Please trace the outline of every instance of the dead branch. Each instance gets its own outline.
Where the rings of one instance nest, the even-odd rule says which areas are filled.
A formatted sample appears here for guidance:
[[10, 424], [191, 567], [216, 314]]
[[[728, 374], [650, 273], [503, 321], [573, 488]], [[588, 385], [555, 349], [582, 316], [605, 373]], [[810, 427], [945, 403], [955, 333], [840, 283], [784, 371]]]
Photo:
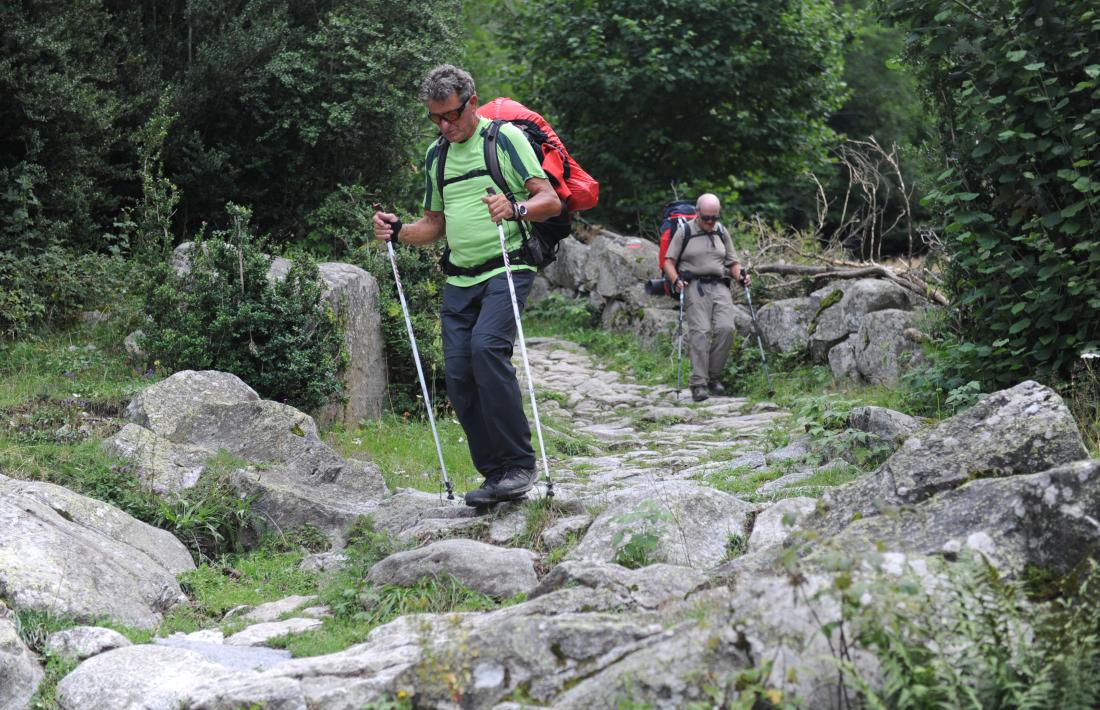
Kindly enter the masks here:
[[782, 263], [756, 264], [751, 269], [754, 273], [805, 276], [815, 279], [846, 279], [872, 277], [885, 278], [910, 291], [944, 306], [949, 305], [949, 301], [943, 293], [929, 285], [924, 280], [909, 272], [900, 273], [885, 265], [877, 264], [841, 268], [834, 265], [810, 265]]

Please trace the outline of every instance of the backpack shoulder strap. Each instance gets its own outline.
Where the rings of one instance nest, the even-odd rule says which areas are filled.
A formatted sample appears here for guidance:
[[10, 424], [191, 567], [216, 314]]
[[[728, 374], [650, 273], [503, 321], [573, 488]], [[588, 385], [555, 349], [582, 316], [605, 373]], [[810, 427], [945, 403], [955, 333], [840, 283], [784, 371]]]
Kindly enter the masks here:
[[436, 186], [439, 191], [441, 203], [444, 199], [444, 185], [445, 165], [450, 142], [441, 134], [437, 142], [438, 149], [436, 163]]
[[678, 272], [681, 261], [688, 242], [693, 235], [688, 218], [681, 217], [677, 219], [677, 225], [674, 229], [673, 236], [682, 228], [684, 233], [680, 251], [677, 256], [676, 267]]
[[490, 176], [500, 189], [510, 200], [514, 200], [514, 194], [508, 187], [504, 179], [500, 166], [498, 148], [498, 138], [503, 120], [497, 119], [491, 122], [486, 132], [483, 147], [485, 164]]

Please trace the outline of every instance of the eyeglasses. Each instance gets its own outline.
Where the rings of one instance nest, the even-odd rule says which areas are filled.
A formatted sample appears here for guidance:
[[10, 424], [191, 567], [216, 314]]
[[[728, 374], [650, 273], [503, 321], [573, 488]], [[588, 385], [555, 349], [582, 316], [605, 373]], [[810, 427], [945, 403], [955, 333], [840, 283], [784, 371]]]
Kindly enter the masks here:
[[434, 125], [440, 125], [445, 120], [449, 123], [454, 123], [459, 119], [467, 105], [468, 101], [474, 95], [472, 94], [464, 100], [460, 106], [456, 109], [440, 113], [433, 113], [429, 112], [428, 117]]
[[718, 219], [718, 215], [699, 215], [698, 219], [702, 222], [711, 223], [715, 223]]

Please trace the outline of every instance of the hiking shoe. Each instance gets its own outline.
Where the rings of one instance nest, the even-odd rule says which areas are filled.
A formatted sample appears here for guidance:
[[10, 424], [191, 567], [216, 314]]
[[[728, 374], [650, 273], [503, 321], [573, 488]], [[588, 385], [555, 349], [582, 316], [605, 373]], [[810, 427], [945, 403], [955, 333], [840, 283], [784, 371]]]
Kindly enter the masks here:
[[725, 395], [725, 389], [721, 383], [717, 381], [713, 381], [708, 384], [708, 390], [711, 395], [717, 396], [721, 396]]
[[691, 386], [692, 399], [696, 402], [700, 402], [708, 399], [709, 395], [705, 386]]
[[492, 491], [497, 502], [515, 499], [521, 497], [534, 486], [538, 478], [537, 470], [515, 467], [510, 469], [493, 485]]
[[494, 493], [494, 486], [501, 478], [501, 473], [493, 473], [486, 477], [481, 486], [468, 492], [464, 498], [466, 505], [473, 507], [479, 507], [488, 506], [499, 502]]

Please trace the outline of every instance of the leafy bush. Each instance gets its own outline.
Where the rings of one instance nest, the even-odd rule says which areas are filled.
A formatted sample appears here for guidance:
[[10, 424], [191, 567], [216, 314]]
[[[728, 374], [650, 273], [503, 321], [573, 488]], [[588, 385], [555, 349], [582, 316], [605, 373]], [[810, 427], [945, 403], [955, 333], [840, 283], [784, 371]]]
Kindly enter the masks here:
[[982, 2], [980, 12], [964, 2], [899, 0], [884, 3], [892, 20], [911, 29], [906, 53], [935, 109], [947, 165], [928, 199], [945, 212], [949, 276], [963, 320], [963, 341], [953, 353], [983, 384], [1010, 385], [1033, 373], [1067, 377], [1081, 352], [1100, 346], [1100, 199], [1100, 175], [1095, 158], [1100, 147], [1100, 113], [1095, 109], [1100, 90], [1100, 65], [1095, 52], [1100, 16], [1092, 0], [1060, 0], [1039, 4], [1013, 0]]
[[216, 232], [211, 240], [199, 239], [189, 254], [190, 268], [182, 274], [166, 263], [153, 267], [146, 289], [146, 305], [150, 318], [142, 343], [151, 361], [168, 370], [215, 369], [235, 373], [266, 398], [282, 401], [305, 410], [315, 409], [341, 393], [339, 374], [348, 358], [343, 348], [343, 328], [331, 309], [322, 302], [324, 286], [315, 264], [304, 256], [293, 263], [284, 279], [273, 282], [267, 277], [272, 258], [264, 254], [249, 230], [249, 210], [231, 204], [227, 207], [235, 222], [230, 231]]
[[831, 636], [846, 640], [839, 627], [848, 625], [852, 644], [874, 652], [881, 664], [874, 678], [863, 678], [858, 670], [846, 661], [848, 648], [838, 650], [838, 663], [872, 708], [1095, 708], [1100, 702], [1100, 679], [1095, 672], [1100, 653], [1100, 566], [1090, 560], [1078, 571], [1055, 584], [1061, 594], [1050, 602], [1037, 603], [1027, 598], [1025, 582], [1005, 581], [987, 561], [966, 561], [946, 569], [946, 584], [933, 589], [909, 575], [898, 578], [882, 577], [877, 583], [852, 583], [845, 573], [838, 574], [835, 587], [825, 593], [839, 595], [846, 620], [828, 629]]

